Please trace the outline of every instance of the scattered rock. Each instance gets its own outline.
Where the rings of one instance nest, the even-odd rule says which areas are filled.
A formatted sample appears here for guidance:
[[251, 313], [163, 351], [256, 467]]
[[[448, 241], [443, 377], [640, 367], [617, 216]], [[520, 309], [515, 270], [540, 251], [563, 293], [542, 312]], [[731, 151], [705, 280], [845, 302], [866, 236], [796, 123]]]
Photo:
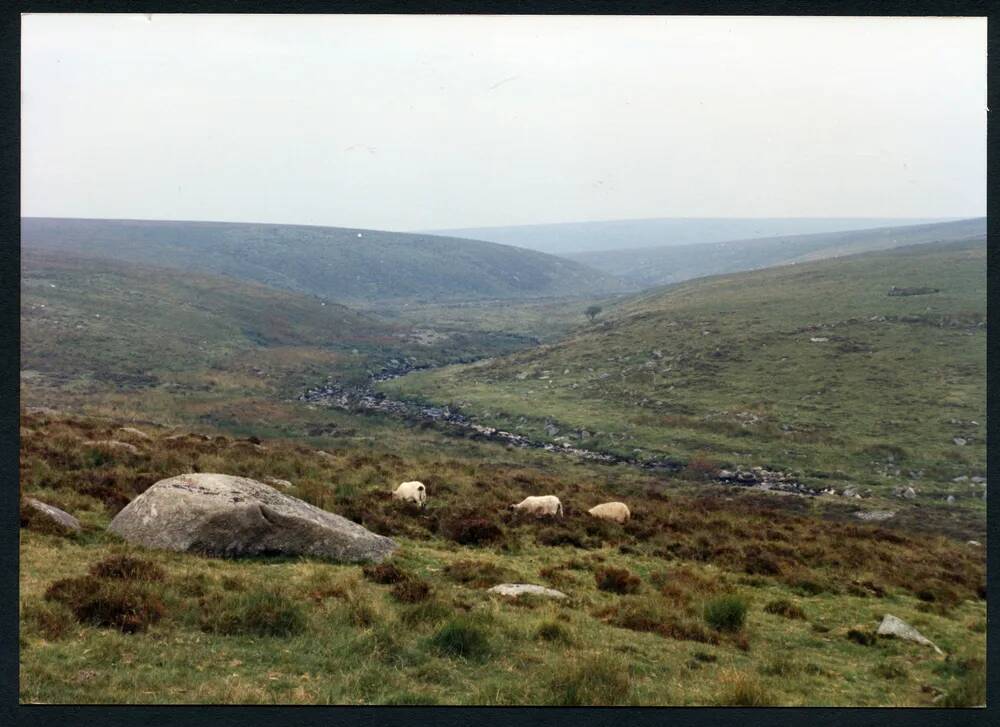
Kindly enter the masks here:
[[987, 481], [988, 480], [984, 477], [978, 476], [974, 476], [970, 478], [970, 481], [974, 483], [986, 483]]
[[525, 594], [557, 599], [566, 598], [566, 594], [556, 590], [536, 585], [528, 584], [515, 584], [507, 583], [497, 585], [489, 589], [488, 592], [510, 597], [518, 597]]
[[221, 556], [284, 555], [308, 555], [341, 562], [379, 561], [389, 556], [398, 547], [392, 539], [378, 535], [351, 521], [284, 494], [256, 480], [222, 474], [194, 473], [161, 480], [142, 493], [115, 516], [108, 529], [129, 542], [146, 547]]
[[136, 455], [140, 454], [140, 450], [135, 445], [117, 440], [87, 440], [83, 442], [84, 445], [104, 447], [106, 448], [123, 450]]
[[968, 476], [963, 475], [955, 478], [953, 478], [952, 482], [958, 483], [960, 482], [964, 482], [969, 480]]
[[856, 518], [866, 521], [884, 521], [890, 519], [896, 515], [895, 511], [873, 510], [868, 511], [856, 511], [854, 514]]
[[24, 505], [44, 516], [63, 528], [76, 532], [81, 531], [81, 525], [77, 518], [56, 507], [52, 506], [30, 497], [25, 497], [23, 501]]
[[736, 474], [728, 470], [723, 469], [718, 472], [718, 479], [724, 481], [730, 481], [736, 478]]
[[811, 336], [810, 341], [816, 343], [824, 342], [828, 342], [830, 340], [826, 337], [812, 337]]
[[890, 614], [886, 614], [883, 619], [876, 633], [881, 636], [892, 636], [925, 645], [933, 647], [936, 653], [943, 655], [943, 652], [932, 642], [921, 634], [918, 630], [896, 617]]
[[544, 429], [548, 436], [553, 437], [559, 434], [560, 430], [555, 424], [549, 422], [545, 424]]
[[906, 499], [915, 499], [917, 495], [916, 491], [911, 487], [899, 487], [894, 489], [894, 494], [898, 497]]

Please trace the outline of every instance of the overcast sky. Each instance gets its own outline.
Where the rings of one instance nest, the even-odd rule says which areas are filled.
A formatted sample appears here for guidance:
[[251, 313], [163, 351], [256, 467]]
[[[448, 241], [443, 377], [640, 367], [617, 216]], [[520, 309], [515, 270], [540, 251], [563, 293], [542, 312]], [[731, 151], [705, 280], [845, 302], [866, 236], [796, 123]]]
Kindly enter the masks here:
[[279, 222], [404, 230], [649, 217], [960, 217], [986, 214], [986, 19], [869, 19], [825, 18], [80, 15], [24, 15], [22, 46], [22, 211], [23, 215]]

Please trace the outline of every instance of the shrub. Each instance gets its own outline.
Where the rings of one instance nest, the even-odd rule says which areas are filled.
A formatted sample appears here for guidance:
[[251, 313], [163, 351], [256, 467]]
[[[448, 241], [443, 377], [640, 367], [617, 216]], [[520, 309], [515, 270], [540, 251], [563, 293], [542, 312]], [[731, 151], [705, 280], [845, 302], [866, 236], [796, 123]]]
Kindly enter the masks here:
[[202, 615], [201, 627], [203, 631], [228, 635], [247, 635], [285, 637], [301, 633], [306, 628], [306, 615], [302, 605], [277, 592], [268, 590], [252, 590], [229, 596], [213, 608], [208, 608]]
[[429, 596], [431, 591], [430, 586], [427, 582], [413, 578], [408, 578], [395, 584], [391, 591], [392, 596], [398, 601], [404, 603], [416, 603], [426, 600]]
[[776, 702], [775, 697], [754, 677], [748, 674], [730, 671], [723, 674], [720, 680], [723, 689], [715, 703], [720, 706], [737, 706], [754, 707], [773, 706]]
[[667, 608], [661, 603], [637, 597], [622, 598], [618, 603], [594, 614], [609, 624], [634, 631], [655, 633], [666, 638], [678, 640], [686, 640], [713, 644], [718, 642], [718, 637], [699, 623], [690, 619]]
[[604, 591], [622, 594], [629, 594], [637, 592], [641, 584], [641, 580], [626, 569], [622, 569], [610, 567], [606, 567], [597, 570], [595, 573], [595, 579], [597, 588]]
[[476, 545], [495, 542], [503, 539], [503, 532], [497, 524], [484, 518], [472, 517], [470, 518], [460, 518], [444, 521], [441, 525], [442, 534], [447, 538], [463, 545]]
[[381, 584], [394, 584], [408, 579], [410, 576], [391, 563], [374, 564], [365, 565], [362, 570], [365, 577], [373, 582]]
[[782, 567], [775, 557], [769, 553], [762, 551], [759, 547], [753, 546], [746, 549], [743, 561], [743, 568], [745, 573], [753, 575], [780, 575], [782, 572]]
[[164, 613], [164, 606], [158, 598], [139, 585], [126, 581], [100, 579], [90, 575], [76, 578], [63, 579], [53, 583], [45, 593], [45, 599], [65, 604], [72, 612], [77, 621], [95, 626], [118, 629], [124, 633], [134, 633], [143, 631], [150, 625], [159, 621]]
[[464, 616], [459, 616], [451, 619], [437, 630], [430, 640], [430, 645], [433, 650], [443, 655], [474, 660], [484, 660], [492, 654], [492, 645], [487, 632], [481, 625]]
[[763, 609], [766, 613], [777, 615], [790, 619], [805, 619], [805, 615], [801, 608], [787, 599], [780, 599], [769, 602]]
[[747, 609], [747, 602], [738, 596], [732, 595], [726, 595], [711, 600], [705, 605], [704, 612], [705, 621], [713, 628], [719, 631], [738, 632], [744, 625]]
[[552, 696], [550, 703], [561, 706], [612, 706], [626, 704], [632, 690], [631, 678], [628, 665], [623, 658], [606, 654], [600, 654], [587, 657], [566, 669], [556, 670], [548, 685]]
[[152, 562], [124, 555], [112, 556], [92, 565], [89, 572], [95, 577], [145, 581], [162, 581], [165, 577], [165, 573], [162, 568]]

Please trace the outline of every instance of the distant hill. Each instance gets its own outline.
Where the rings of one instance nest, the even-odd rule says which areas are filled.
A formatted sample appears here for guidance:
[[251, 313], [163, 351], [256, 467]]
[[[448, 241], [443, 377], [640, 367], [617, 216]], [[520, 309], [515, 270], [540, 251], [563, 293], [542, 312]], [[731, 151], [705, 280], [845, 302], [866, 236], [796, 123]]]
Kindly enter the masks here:
[[483, 241], [357, 229], [266, 224], [40, 218], [21, 219], [22, 246], [25, 250], [109, 259], [224, 276], [348, 302], [400, 300], [501, 299], [597, 294], [622, 290], [622, 282], [580, 264], [541, 253]]
[[727, 241], [707, 244], [672, 246], [591, 252], [572, 255], [568, 258], [623, 278], [639, 287], [647, 287], [677, 282], [699, 277], [801, 262], [915, 244], [986, 237], [986, 217], [951, 222], [843, 231], [839, 232]]
[[[544, 439], [559, 435], [590, 449], [700, 459], [722, 467], [753, 466], [797, 471], [821, 487], [854, 485], [887, 493], [897, 485], [916, 486], [921, 501], [942, 504], [949, 493], [976, 508], [985, 505], [966, 484], [953, 484], [953, 478], [986, 474], [986, 243], [976, 239], [951, 243], [927, 244], [748, 272], [691, 280], [635, 296], [607, 309], [596, 320], [553, 344], [485, 361], [412, 374], [383, 385], [384, 390], [425, 401], [451, 403], [486, 424]], [[889, 296], [893, 286], [922, 294]]]
[[176, 379], [180, 372], [206, 379], [256, 375], [255, 368], [276, 379], [279, 371], [314, 367], [313, 377], [325, 377], [330, 369], [355, 367], [361, 355], [399, 351], [402, 330], [337, 304], [309, 296], [229, 279], [101, 260], [28, 252], [22, 255], [21, 296], [21, 370], [38, 372], [56, 381], [67, 382], [79, 378], [143, 387], [155, 385], [160, 378]]
[[558, 255], [571, 255], [576, 253], [709, 243], [733, 240], [751, 239], [936, 222], [944, 220], [937, 218], [908, 219], [902, 218], [661, 218], [474, 228], [428, 231], [432, 234], [451, 235], [501, 243]]

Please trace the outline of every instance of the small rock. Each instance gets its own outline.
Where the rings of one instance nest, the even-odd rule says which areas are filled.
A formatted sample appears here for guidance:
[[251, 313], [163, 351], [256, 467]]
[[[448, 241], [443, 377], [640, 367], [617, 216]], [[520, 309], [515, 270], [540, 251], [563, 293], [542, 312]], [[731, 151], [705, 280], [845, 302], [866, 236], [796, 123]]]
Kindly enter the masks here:
[[286, 488], [292, 487], [292, 483], [286, 480], [272, 477], [268, 477], [264, 479], [267, 483], [277, 487]]
[[488, 592], [511, 597], [518, 597], [525, 594], [557, 599], [566, 598], [566, 594], [556, 590], [536, 585], [519, 583], [515, 584], [506, 583], [497, 585], [489, 589]]
[[984, 483], [988, 480], [984, 477], [978, 476], [974, 476], [970, 478], [970, 481], [976, 483]]
[[732, 472], [728, 470], [723, 469], [718, 472], [718, 479], [720, 480], [729, 481], [734, 479], [736, 475]]
[[967, 440], [965, 438], [959, 437], [954, 437], [952, 442], [956, 445], [960, 446], [964, 446], [967, 444]]
[[896, 513], [892, 511], [872, 510], [870, 511], [858, 511], [854, 513], [856, 518], [866, 521], [884, 521], [892, 518]]
[[96, 446], [114, 449], [124, 450], [136, 455], [140, 454], [140, 450], [135, 445], [117, 440], [85, 440], [83, 444], [91, 446]]
[[953, 495], [949, 495], [946, 499], [947, 504], [952, 504], [955, 502], [955, 498]]
[[933, 647], [937, 653], [943, 655], [943, 652], [932, 642], [921, 634], [918, 630], [896, 617], [890, 614], [886, 614], [883, 619], [877, 631], [877, 635], [888, 635]]
[[963, 475], [955, 478], [953, 478], [952, 482], [958, 483], [960, 482], [964, 482], [969, 480], [968, 476]]
[[967, 542], [967, 545], [978, 547], [982, 547], [981, 543], [975, 540], [971, 540]]
[[148, 434], [134, 427], [122, 427], [118, 431], [129, 436], [131, 436], [144, 441], [148, 441], [152, 439]]
[[828, 342], [829, 339], [826, 337], [811, 337], [810, 340], [812, 342], [817, 342], [815, 343], [824, 342]]
[[328, 452], [321, 450], [317, 450], [316, 455], [322, 459], [333, 460], [337, 459], [333, 455]]
[[73, 516], [60, 509], [30, 497], [24, 497], [24, 504], [43, 515], [57, 524], [72, 531], [77, 532], [81, 530], [80, 522]]

